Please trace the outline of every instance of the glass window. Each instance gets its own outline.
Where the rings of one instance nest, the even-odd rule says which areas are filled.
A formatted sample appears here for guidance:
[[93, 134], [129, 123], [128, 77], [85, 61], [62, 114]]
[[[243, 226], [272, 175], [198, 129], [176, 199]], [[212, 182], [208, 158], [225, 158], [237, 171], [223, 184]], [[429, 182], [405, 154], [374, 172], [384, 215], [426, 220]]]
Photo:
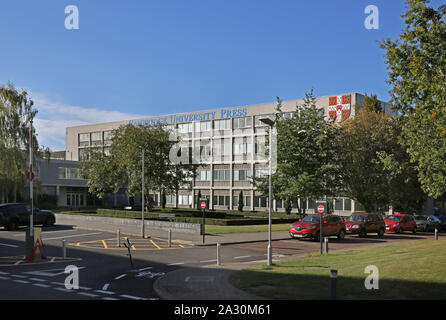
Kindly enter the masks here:
[[250, 179], [251, 174], [249, 169], [242, 169], [240, 170], [234, 170], [234, 181], [246, 181]]
[[91, 134], [91, 140], [94, 141], [102, 141], [102, 133], [100, 132], [94, 132], [92, 133]]
[[88, 133], [82, 133], [84, 134], [79, 134], [79, 146], [89, 146], [90, 142], [90, 134]]
[[230, 129], [230, 120], [228, 119], [224, 119], [222, 120], [215, 120], [214, 123], [214, 129], [217, 130], [226, 130]]
[[230, 174], [229, 170], [214, 170], [214, 181], [229, 181], [229, 178]]
[[344, 199], [344, 210], [347, 211], [351, 211], [351, 199]]
[[246, 155], [250, 153], [251, 149], [251, 143], [246, 142], [236, 143], [235, 141], [234, 146], [234, 155]]
[[241, 118], [237, 118], [233, 119], [233, 129], [237, 129], [248, 128], [252, 126], [252, 117], [245, 117]]
[[66, 168], [59, 167], [58, 170], [58, 179], [66, 179], [67, 175], [66, 174]]
[[337, 198], [339, 199], [335, 199], [335, 210], [343, 210], [343, 199], [341, 198]]
[[178, 132], [181, 133], [189, 133], [193, 131], [193, 123], [184, 123], [182, 124], [178, 124]]
[[112, 140], [113, 138], [113, 131], [104, 131], [104, 139], [105, 141]]

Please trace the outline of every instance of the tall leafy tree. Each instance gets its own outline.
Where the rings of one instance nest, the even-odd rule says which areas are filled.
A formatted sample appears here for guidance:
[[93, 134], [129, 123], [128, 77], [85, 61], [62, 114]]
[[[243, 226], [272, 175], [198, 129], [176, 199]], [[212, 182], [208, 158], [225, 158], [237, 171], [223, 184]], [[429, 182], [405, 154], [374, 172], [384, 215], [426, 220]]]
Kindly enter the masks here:
[[91, 149], [90, 159], [82, 161], [82, 174], [88, 181], [89, 191], [100, 198], [109, 193], [117, 192], [120, 187], [126, 186], [128, 197], [135, 197], [142, 194], [142, 150], [144, 150], [144, 189], [145, 203], [150, 211], [152, 201], [149, 192], [176, 192], [194, 176], [192, 164], [173, 164], [169, 157], [170, 150], [178, 140], [172, 140], [169, 132], [160, 124], [149, 126], [135, 126], [128, 124], [113, 131], [113, 138], [109, 155], [95, 149]]
[[[0, 87], [0, 202], [7, 202], [11, 199], [12, 201], [16, 202], [18, 198], [23, 198], [26, 190], [26, 171], [28, 170], [29, 134], [30, 121], [34, 119], [37, 113], [33, 102], [29, 97], [27, 92], [18, 90], [10, 83], [6, 86]], [[36, 133], [31, 138], [33, 138], [34, 159], [43, 153], [43, 149], [39, 149]]]
[[342, 185], [343, 194], [361, 203], [367, 211], [375, 211], [379, 205], [391, 204], [395, 206], [419, 206], [424, 198], [416, 178], [416, 172], [409, 162], [408, 156], [404, 149], [398, 142], [399, 130], [398, 123], [392, 120], [388, 114], [374, 111], [373, 108], [363, 108], [356, 114], [355, 118], [347, 120], [341, 125], [333, 127], [337, 130], [335, 141], [337, 148], [336, 160], [342, 169], [340, 181]]
[[[277, 169], [273, 177], [273, 197], [284, 199], [310, 199], [314, 200], [336, 194], [338, 185], [338, 167], [333, 160], [335, 152], [332, 136], [331, 124], [324, 120], [324, 113], [317, 109], [315, 98], [312, 91], [306, 94], [302, 105], [297, 105], [292, 117], [284, 117], [281, 100], [277, 97], [277, 111], [275, 121], [277, 136]], [[255, 178], [255, 184], [264, 195], [268, 195], [268, 177]]]
[[429, 6], [429, 0], [407, 0], [406, 12], [402, 16], [405, 22], [405, 28], [396, 40], [384, 39], [381, 46], [385, 51], [385, 55], [389, 76], [388, 82], [391, 86], [391, 101], [393, 109], [399, 114], [402, 127], [402, 135], [401, 140], [406, 146], [412, 162], [416, 165], [419, 180], [424, 191], [431, 196], [438, 197], [446, 190], [446, 50], [446, 5], [441, 5], [436, 9]]

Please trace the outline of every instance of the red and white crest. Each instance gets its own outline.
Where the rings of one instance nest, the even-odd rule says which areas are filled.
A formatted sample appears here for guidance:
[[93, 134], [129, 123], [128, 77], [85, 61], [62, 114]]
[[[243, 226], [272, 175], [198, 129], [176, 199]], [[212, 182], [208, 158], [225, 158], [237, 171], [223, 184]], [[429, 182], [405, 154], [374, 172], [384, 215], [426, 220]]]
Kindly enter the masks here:
[[333, 96], [329, 97], [329, 101], [328, 112], [330, 118], [335, 122], [339, 123], [345, 120], [350, 117], [351, 111], [351, 95], [342, 95], [338, 96]]

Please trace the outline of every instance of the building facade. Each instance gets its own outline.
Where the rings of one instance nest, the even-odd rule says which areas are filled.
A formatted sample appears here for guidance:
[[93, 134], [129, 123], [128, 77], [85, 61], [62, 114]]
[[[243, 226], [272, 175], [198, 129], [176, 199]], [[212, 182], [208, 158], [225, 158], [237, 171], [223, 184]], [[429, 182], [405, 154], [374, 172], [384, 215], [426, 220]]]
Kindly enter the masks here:
[[[259, 119], [273, 116], [276, 111], [277, 102], [262, 104], [224, 108], [138, 119], [71, 127], [66, 128], [66, 160], [77, 161], [88, 157], [89, 147], [100, 147], [107, 154], [112, 141], [112, 131], [122, 125], [130, 124], [139, 125], [148, 125], [161, 122], [181, 137], [183, 141], [200, 148], [200, 167], [191, 187], [180, 190], [178, 199], [173, 195], [167, 196], [167, 206], [174, 206], [177, 202], [180, 207], [195, 207], [197, 194], [209, 199], [210, 207], [216, 209], [237, 209], [240, 191], [242, 191], [245, 210], [267, 210], [268, 200], [255, 190], [251, 182], [252, 178], [268, 174], [268, 163], [264, 156], [264, 144], [268, 129]], [[339, 123], [355, 116], [355, 110], [363, 105], [364, 96], [357, 93], [348, 93], [339, 95], [316, 97], [316, 107], [327, 117]], [[335, 213], [346, 215], [358, 209], [353, 200], [345, 198], [333, 199]], [[282, 101], [282, 109], [285, 117], [290, 116], [296, 109], [296, 105], [301, 105], [303, 100]], [[299, 199], [299, 207], [311, 210], [314, 206], [314, 201]], [[274, 210], [283, 211], [283, 201], [273, 200]], [[159, 194], [153, 194], [156, 203], [160, 198]], [[388, 105], [383, 102], [383, 109], [388, 112]], [[126, 200], [121, 197], [118, 202], [122, 204]], [[292, 206], [297, 209], [297, 202]]]

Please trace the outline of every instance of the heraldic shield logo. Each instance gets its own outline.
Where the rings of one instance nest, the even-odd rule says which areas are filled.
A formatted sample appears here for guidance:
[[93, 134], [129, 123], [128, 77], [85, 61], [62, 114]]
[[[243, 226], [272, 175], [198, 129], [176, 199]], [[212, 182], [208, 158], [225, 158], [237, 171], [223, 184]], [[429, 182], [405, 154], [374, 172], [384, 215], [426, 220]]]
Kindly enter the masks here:
[[328, 112], [329, 116], [334, 122], [339, 123], [345, 120], [350, 117], [351, 111], [351, 95], [342, 95], [338, 96], [330, 96], [329, 99], [329, 103]]

